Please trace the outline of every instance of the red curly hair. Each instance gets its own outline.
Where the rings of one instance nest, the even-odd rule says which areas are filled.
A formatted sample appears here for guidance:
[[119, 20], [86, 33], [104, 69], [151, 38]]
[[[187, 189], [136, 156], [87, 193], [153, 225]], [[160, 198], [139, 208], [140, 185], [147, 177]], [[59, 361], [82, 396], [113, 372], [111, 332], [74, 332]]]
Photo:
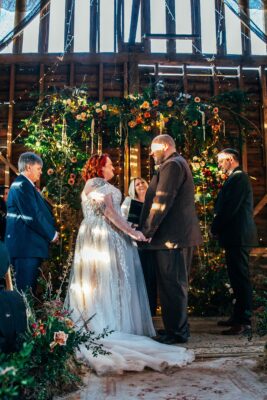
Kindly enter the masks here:
[[91, 156], [84, 166], [82, 170], [82, 177], [85, 181], [85, 182], [89, 179], [91, 179], [97, 177], [104, 178], [103, 174], [102, 169], [106, 164], [108, 156], [108, 154], [96, 154]]

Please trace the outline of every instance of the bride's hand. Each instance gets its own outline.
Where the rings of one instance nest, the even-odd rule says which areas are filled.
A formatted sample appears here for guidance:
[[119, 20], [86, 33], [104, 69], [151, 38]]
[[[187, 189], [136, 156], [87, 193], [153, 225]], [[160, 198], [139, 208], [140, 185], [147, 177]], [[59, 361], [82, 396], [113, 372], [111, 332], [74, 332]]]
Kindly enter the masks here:
[[147, 241], [147, 238], [145, 237], [141, 231], [139, 231], [135, 230], [135, 231], [130, 234], [130, 235], [134, 240], [139, 241]]

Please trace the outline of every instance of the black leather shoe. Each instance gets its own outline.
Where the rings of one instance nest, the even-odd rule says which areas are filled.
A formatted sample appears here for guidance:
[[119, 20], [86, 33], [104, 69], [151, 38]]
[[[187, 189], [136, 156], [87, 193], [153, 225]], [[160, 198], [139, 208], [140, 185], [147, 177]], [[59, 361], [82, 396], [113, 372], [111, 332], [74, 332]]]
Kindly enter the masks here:
[[171, 345], [179, 343], [187, 343], [189, 339], [179, 335], [170, 335], [166, 334], [168, 335], [160, 335], [153, 337], [154, 340], [160, 343], [165, 344]]
[[230, 318], [226, 320], [219, 320], [217, 323], [218, 326], [227, 327], [234, 326], [232, 325], [238, 324], [231, 318]]
[[242, 325], [238, 324], [233, 326], [228, 329], [221, 332], [222, 335], [244, 335], [250, 337], [252, 336], [252, 332], [251, 325]]

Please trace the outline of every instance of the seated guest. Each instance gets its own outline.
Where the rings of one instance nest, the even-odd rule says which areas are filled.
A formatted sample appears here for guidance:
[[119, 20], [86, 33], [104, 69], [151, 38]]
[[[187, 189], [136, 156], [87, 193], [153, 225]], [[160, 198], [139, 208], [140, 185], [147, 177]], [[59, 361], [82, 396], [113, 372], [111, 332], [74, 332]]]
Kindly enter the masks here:
[[0, 187], [0, 240], [3, 241], [4, 241], [6, 225], [6, 215], [7, 211], [6, 207], [6, 203], [9, 189], [8, 186], [3, 185], [1, 186]]
[[[156, 272], [154, 260], [154, 252], [147, 249], [143, 249], [139, 248], [139, 254], [141, 262], [148, 295], [151, 313], [152, 317], [156, 315], [157, 301], [157, 285]], [[148, 187], [148, 183], [142, 177], [137, 177], [131, 180], [128, 191], [128, 195], [125, 199], [121, 206], [121, 210], [124, 217], [128, 219], [132, 200], [135, 200], [141, 203], [144, 203], [146, 192]]]
[[30, 152], [25, 152], [19, 157], [18, 167], [20, 174], [13, 183], [10, 188], [7, 204], [7, 220], [5, 241], [15, 273], [15, 278], [17, 289], [24, 291], [28, 288], [32, 288], [33, 292], [35, 291], [40, 267], [43, 259], [48, 258], [48, 253], [49, 243], [58, 241], [58, 234], [55, 228], [54, 219], [50, 209], [36, 188], [35, 183], [40, 179], [43, 163], [41, 158], [37, 155]]

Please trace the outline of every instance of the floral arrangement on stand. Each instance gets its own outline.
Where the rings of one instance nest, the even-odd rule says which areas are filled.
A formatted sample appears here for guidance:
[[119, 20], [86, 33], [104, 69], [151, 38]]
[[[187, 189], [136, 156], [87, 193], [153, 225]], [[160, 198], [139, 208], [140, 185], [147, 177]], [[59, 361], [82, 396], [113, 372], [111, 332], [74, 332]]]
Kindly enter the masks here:
[[[191, 313], [206, 314], [218, 313], [218, 304], [225, 313], [230, 298], [229, 291], [225, 285], [227, 281], [223, 258], [218, 247], [208, 236], [209, 224], [212, 217], [214, 199], [221, 184], [221, 178], [218, 174], [215, 158], [219, 147], [240, 143], [240, 137], [255, 135], [256, 127], [247, 120], [243, 112], [248, 100], [244, 92], [236, 91], [220, 95], [203, 102], [200, 98], [181, 93], [176, 97], [158, 98], [148, 90], [141, 95], [130, 95], [125, 98], [116, 98], [101, 103], [90, 100], [84, 90], [64, 90], [59, 93], [47, 95], [29, 118], [24, 121], [22, 133], [27, 133], [23, 140], [28, 148], [40, 154], [44, 161], [44, 179], [46, 183], [44, 195], [52, 200], [55, 214], [61, 234], [61, 244], [52, 261], [56, 275], [59, 269], [64, 265], [64, 261], [72, 247], [76, 229], [79, 222], [80, 194], [82, 186], [80, 175], [81, 169], [85, 161], [92, 153], [115, 146], [119, 146], [123, 155], [128, 146], [137, 143], [148, 145], [156, 134], [167, 133], [174, 137], [178, 148], [191, 164], [196, 187], [196, 199], [205, 245], [199, 250], [198, 265], [194, 270], [193, 279], [191, 283]], [[240, 135], [237, 139], [227, 135], [225, 121], [228, 117], [235, 122]]]

